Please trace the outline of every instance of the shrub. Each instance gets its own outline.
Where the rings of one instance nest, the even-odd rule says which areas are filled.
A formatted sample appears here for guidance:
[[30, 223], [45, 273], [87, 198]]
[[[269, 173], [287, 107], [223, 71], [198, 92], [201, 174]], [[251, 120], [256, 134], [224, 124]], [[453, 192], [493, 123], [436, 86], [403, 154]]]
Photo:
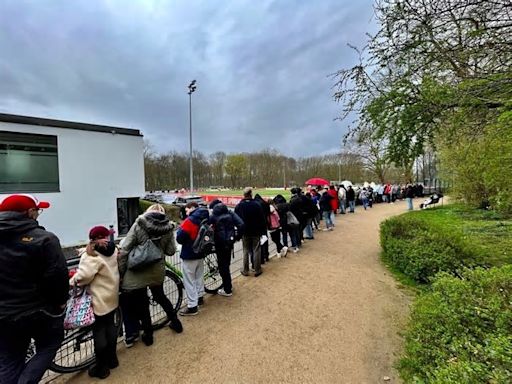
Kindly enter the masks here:
[[450, 384], [468, 383], [512, 383], [512, 265], [498, 268], [466, 270], [461, 279], [444, 274], [440, 274], [433, 283], [431, 291], [420, 295], [412, 307], [410, 323], [405, 333], [405, 352], [399, 363], [399, 370], [406, 383]]
[[[166, 215], [172, 220], [177, 222], [181, 221], [180, 217], [179, 216], [179, 207], [173, 205], [160, 203], [164, 208], [166, 212]], [[140, 213], [144, 213], [147, 208], [156, 203], [149, 201], [140, 199], [139, 202], [139, 209]]]
[[411, 278], [418, 283], [429, 283], [436, 273], [444, 271], [456, 274], [462, 267], [475, 265], [477, 258], [472, 249], [465, 241], [461, 233], [449, 230], [420, 216], [421, 212], [417, 214], [407, 214], [391, 218], [381, 223], [381, 243], [383, 250], [382, 256], [384, 261], [394, 269]]

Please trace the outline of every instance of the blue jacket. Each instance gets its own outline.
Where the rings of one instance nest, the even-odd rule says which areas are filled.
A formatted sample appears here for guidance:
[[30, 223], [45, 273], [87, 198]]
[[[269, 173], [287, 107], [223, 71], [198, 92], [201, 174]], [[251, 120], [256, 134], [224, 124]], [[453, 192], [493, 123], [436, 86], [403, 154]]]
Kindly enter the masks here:
[[183, 260], [192, 260], [204, 258], [205, 254], [197, 254], [193, 252], [192, 246], [198, 234], [201, 222], [209, 218], [209, 214], [207, 208], [197, 208], [182, 223], [179, 228], [176, 235], [176, 241], [182, 245], [180, 256]]

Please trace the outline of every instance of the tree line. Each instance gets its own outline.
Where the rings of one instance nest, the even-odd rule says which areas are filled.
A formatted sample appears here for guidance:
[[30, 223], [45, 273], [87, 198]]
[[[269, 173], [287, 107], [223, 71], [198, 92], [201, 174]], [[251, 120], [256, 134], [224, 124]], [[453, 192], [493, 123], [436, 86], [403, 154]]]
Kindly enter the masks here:
[[[388, 163], [384, 167], [379, 162], [377, 166], [369, 160], [374, 159], [359, 146], [345, 146], [339, 153], [317, 156], [295, 158], [286, 156], [275, 150], [267, 149], [250, 153], [233, 153], [217, 152], [207, 155], [198, 151], [193, 152], [194, 187], [205, 188], [212, 186], [221, 186], [231, 188], [242, 188], [246, 186], [269, 187], [290, 187], [296, 185], [303, 185], [307, 179], [318, 176], [331, 181], [349, 180], [355, 183], [361, 183], [365, 181], [385, 182], [383, 181], [405, 182], [403, 169], [397, 168]], [[181, 153], [176, 151], [160, 154], [153, 151], [150, 144], [146, 142], [144, 154], [146, 190], [168, 190], [188, 188], [189, 184], [189, 153]]]

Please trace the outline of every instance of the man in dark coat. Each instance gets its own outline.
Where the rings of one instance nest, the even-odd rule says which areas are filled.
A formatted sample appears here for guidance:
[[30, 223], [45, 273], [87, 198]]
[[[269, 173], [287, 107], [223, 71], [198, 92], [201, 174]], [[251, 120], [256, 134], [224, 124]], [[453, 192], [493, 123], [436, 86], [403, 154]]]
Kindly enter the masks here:
[[245, 230], [245, 226], [241, 218], [235, 213], [228, 210], [227, 206], [217, 199], [210, 203], [209, 207], [212, 211], [209, 222], [213, 227], [214, 231], [214, 236], [215, 248], [218, 262], [219, 270], [223, 283], [222, 287], [217, 292], [219, 295], [228, 297], [232, 295], [232, 285], [230, 267], [231, 255], [234, 243], [241, 238]]
[[259, 276], [262, 272], [261, 265], [261, 251], [260, 240], [262, 235], [266, 234], [267, 228], [267, 224], [263, 210], [260, 204], [253, 199], [252, 194], [252, 189], [248, 187], [244, 189], [244, 197], [235, 208], [235, 213], [241, 218], [245, 225], [245, 232], [243, 238], [243, 269], [241, 270], [241, 274], [248, 277], [249, 271], [249, 258], [252, 253], [255, 272], [255, 276]]
[[[0, 380], [2, 384], [39, 382], [54, 357], [64, 337], [63, 316], [69, 292], [69, 281], [67, 265], [58, 238], [38, 224], [37, 219], [42, 210], [51, 206], [46, 202], [41, 202], [29, 195], [11, 195], [3, 200], [0, 207]], [[28, 347], [31, 339], [35, 341], [36, 353], [29, 361], [25, 362]]]

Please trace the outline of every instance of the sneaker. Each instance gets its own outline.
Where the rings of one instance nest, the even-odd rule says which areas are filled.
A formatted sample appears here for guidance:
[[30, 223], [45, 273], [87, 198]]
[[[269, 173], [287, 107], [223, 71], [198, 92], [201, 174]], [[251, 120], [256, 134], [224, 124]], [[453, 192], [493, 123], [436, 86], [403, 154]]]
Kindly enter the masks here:
[[258, 272], [257, 272], [253, 275], [256, 277], [260, 276], [263, 272], [264, 271], [260, 271]]
[[244, 271], [239, 272], [241, 273], [241, 275], [245, 276], [249, 276], [249, 273]]
[[218, 295], [227, 297], [231, 297], [232, 295], [232, 293], [229, 293], [225, 292], [223, 288], [220, 288], [217, 292]]
[[288, 251], [288, 247], [284, 246], [286, 247], [283, 247], [280, 253], [281, 258], [282, 257], [286, 257], [286, 255]]
[[193, 316], [198, 314], [198, 308], [197, 306], [195, 307], [188, 308], [190, 307], [188, 307], [180, 311], [179, 314], [182, 316]]
[[104, 379], [108, 377], [110, 375], [110, 371], [109, 368], [101, 368], [96, 365], [95, 365], [88, 369], [88, 375], [91, 377], [95, 377], [100, 379]]
[[298, 253], [299, 251], [299, 247], [294, 247], [296, 248], [292, 251], [295, 253]]
[[150, 346], [152, 345], [154, 341], [153, 336], [154, 335], [150, 334], [143, 333], [141, 337], [141, 339], [146, 346]]
[[182, 333], [183, 331], [183, 327], [181, 322], [177, 317], [175, 320], [171, 321], [170, 325], [169, 323], [169, 328], [177, 333]]
[[139, 338], [138, 334], [137, 336], [133, 336], [125, 337], [125, 338], [124, 342], [127, 348], [129, 348], [133, 347], [134, 344]]
[[198, 300], [198, 305], [204, 305], [204, 297], [199, 297]]
[[329, 231], [333, 231], [333, 229], [335, 228], [331, 227], [330, 226]]

